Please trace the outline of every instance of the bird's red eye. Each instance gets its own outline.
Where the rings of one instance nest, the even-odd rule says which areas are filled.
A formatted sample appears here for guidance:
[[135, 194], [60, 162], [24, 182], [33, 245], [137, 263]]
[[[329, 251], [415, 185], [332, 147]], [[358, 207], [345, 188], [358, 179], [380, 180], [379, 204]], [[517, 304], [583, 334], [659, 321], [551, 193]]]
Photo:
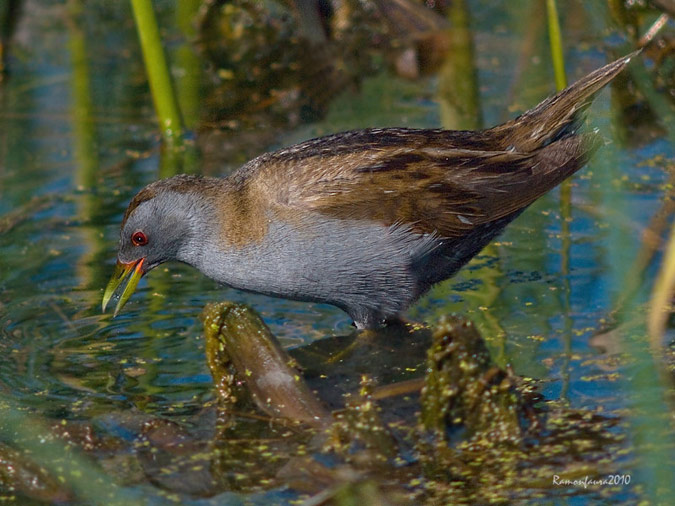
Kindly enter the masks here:
[[133, 245], [136, 246], [143, 246], [147, 244], [148, 242], [147, 236], [141, 231], [137, 231], [132, 234], [131, 239]]

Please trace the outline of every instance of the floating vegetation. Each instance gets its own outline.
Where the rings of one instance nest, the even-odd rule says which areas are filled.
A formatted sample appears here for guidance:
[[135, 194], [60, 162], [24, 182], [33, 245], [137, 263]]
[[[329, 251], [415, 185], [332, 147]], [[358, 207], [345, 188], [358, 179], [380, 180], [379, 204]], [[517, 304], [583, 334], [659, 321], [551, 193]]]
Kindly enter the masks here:
[[[671, 0], [558, 3], [565, 69], [571, 81], [603, 63], [643, 46], [642, 56], [603, 93], [588, 112], [589, 123], [608, 142], [573, 183], [570, 211], [561, 213], [554, 193], [523, 214], [509, 231], [450, 282], [434, 288], [407, 317], [430, 323], [455, 312], [432, 328], [403, 326], [370, 333], [354, 333], [341, 312], [324, 306], [260, 298], [224, 289], [179, 265], [163, 266], [142, 281], [128, 312], [113, 321], [98, 308], [125, 203], [147, 181], [181, 172], [221, 175], [265, 151], [330, 132], [375, 126], [473, 129], [511, 118], [554, 91], [553, 68], [546, 31], [546, 2], [490, 2], [403, 0], [198, 0], [151, 2], [186, 128], [182, 151], [163, 149], [130, 2], [0, 1], [0, 501], [15, 504], [190, 504], [397, 504], [591, 502], [668, 504], [672, 494], [674, 325], [667, 288], [657, 305], [649, 302], [674, 212], [675, 49]], [[197, 317], [207, 303], [226, 296], [238, 302], [219, 305], [202, 330]], [[644, 320], [652, 307], [660, 320], [651, 351]], [[269, 388], [259, 380], [272, 370], [280, 379]], [[259, 308], [267, 326], [239, 301]], [[312, 4], [316, 13], [298, 10]]]
[[[252, 379], [251, 371], [274, 371], [298, 364], [279, 347], [270, 344], [276, 339], [249, 308], [229, 303], [209, 306], [204, 317], [208, 350], [217, 347], [226, 357], [231, 371], [230, 384], [250, 386], [255, 404], [262, 412], [306, 425], [307, 436], [276, 475], [267, 477], [271, 484], [282, 478], [305, 493], [315, 493], [325, 500], [326, 490], [332, 490], [332, 500], [343, 494], [361, 495], [363, 487], [374, 490], [388, 501], [414, 501], [469, 503], [532, 498], [557, 489], [559, 494], [569, 493], [572, 487], [561, 486], [564, 480], [588, 480], [597, 484], [613, 472], [625, 453], [620, 417], [573, 409], [556, 402], [548, 402], [538, 393], [536, 381], [519, 378], [494, 365], [484, 341], [470, 322], [456, 317], [445, 317], [432, 331], [422, 388], [409, 388], [410, 382], [398, 390], [395, 384], [384, 387], [392, 396], [381, 394], [372, 378], [362, 375], [357, 390], [346, 395], [342, 407], [333, 411], [331, 424], [326, 414], [319, 415], [324, 422], [318, 431], [311, 429], [304, 411], [286, 408], [298, 404], [320, 405], [320, 399], [308, 400], [313, 395], [304, 380], [296, 376], [281, 398], [272, 393], [263, 403], [259, 394], [260, 383]], [[413, 403], [419, 407], [393, 418], [380, 402], [401, 402], [395, 411]], [[409, 339], [428, 341], [428, 329], [407, 330]], [[209, 360], [215, 378], [222, 377], [221, 366]], [[617, 488], [606, 487], [587, 493], [614, 494]], [[366, 333], [355, 338], [371, 341], [379, 336]], [[330, 379], [332, 364], [328, 360], [322, 366]], [[255, 352], [261, 335], [265, 344], [262, 352]], [[271, 397], [281, 401], [277, 409], [270, 406]], [[273, 362], [268, 358], [270, 346], [275, 349]], [[243, 355], [240, 350], [244, 343], [251, 346]], [[268, 445], [263, 451], [270, 456]]]

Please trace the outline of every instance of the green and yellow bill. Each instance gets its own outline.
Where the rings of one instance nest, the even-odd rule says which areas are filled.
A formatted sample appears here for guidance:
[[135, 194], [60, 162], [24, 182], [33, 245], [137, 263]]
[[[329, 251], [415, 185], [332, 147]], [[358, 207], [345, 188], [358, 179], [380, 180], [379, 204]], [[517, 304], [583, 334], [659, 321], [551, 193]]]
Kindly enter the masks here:
[[128, 279], [116, 305], [113, 316], [116, 316], [134, 292], [140, 280], [144, 273], [143, 266], [145, 258], [142, 258], [136, 261], [125, 263], [118, 261], [114, 273], [107, 286], [104, 293], [102, 303], [102, 310], [104, 313], [110, 300], [120, 285], [128, 278]]

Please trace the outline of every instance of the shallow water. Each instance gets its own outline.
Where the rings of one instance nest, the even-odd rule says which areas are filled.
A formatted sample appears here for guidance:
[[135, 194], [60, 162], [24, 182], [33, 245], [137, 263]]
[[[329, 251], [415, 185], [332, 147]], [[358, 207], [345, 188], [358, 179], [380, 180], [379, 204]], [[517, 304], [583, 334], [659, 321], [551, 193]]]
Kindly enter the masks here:
[[[129, 200], [144, 184], [179, 171], [226, 175], [245, 160], [267, 150], [326, 133], [369, 126], [448, 127], [439, 104], [437, 75], [411, 81], [400, 78], [379, 58], [374, 72], [328, 101], [323, 118], [306, 122], [297, 111], [287, 112], [287, 123], [278, 116], [226, 116], [229, 131], [218, 137], [211, 132], [213, 83], [200, 53], [188, 43], [169, 3], [161, 3], [160, 18], [184, 113], [194, 132], [183, 157], [172, 158], [161, 148], [131, 15], [123, 3], [88, 2], [81, 14], [53, 1], [26, 1], [10, 46], [10, 77], [0, 85], [0, 217], [10, 217], [0, 224], [0, 392], [45, 419], [94, 420], [101, 432], [120, 430], [109, 414], [132, 409], [148, 415], [173, 418], [197, 412], [215, 396], [205, 359], [199, 314], [208, 301], [231, 300], [253, 305], [286, 347], [298, 347], [326, 337], [351, 333], [351, 320], [340, 310], [324, 305], [293, 302], [253, 295], [217, 285], [186, 265], [162, 265], [146, 277], [118, 318], [100, 312], [101, 293], [113, 269], [120, 218]], [[637, 283], [628, 303], [641, 315], [660, 264], [660, 249], [641, 271], [637, 263], [645, 228], [670, 196], [675, 154], [672, 98], [665, 85], [648, 80], [639, 88], [652, 99], [652, 117], [628, 118], [619, 87], [631, 90], [636, 86], [622, 81], [598, 97], [588, 114], [590, 126], [599, 128], [608, 145], [572, 180], [571, 216], [564, 228], [558, 189], [541, 199], [508, 228], [503, 235], [458, 276], [438, 286], [408, 314], [411, 319], [432, 323], [443, 313], [458, 312], [473, 320], [486, 338], [498, 363], [512, 365], [517, 374], [545, 379], [544, 395], [576, 407], [618, 412], [629, 408], [626, 382], [591, 339], [603, 329], [630, 283]], [[554, 91], [544, 25], [527, 27], [521, 20], [534, 16], [527, 2], [479, 2], [470, 7], [480, 110], [487, 127], [530, 107]], [[631, 49], [603, 5], [588, 7], [575, 3], [562, 21], [568, 79], [573, 80]], [[603, 346], [617, 352], [627, 352], [612, 336]], [[647, 58], [637, 66], [653, 70], [653, 62]]]

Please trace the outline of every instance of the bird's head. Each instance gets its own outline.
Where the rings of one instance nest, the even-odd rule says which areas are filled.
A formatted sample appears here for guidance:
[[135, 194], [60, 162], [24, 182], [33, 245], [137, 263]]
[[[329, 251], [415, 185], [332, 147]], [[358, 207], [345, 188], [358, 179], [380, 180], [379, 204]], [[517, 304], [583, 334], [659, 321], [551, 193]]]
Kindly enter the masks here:
[[121, 226], [116, 269], [105, 290], [102, 303], [103, 312], [118, 288], [126, 281], [125, 285], [117, 303], [114, 314], [118, 313], [134, 292], [139, 281], [144, 274], [162, 263], [173, 260], [181, 260], [181, 253], [192, 246], [196, 236], [199, 232], [199, 225], [195, 222], [204, 215], [199, 205], [200, 199], [196, 198], [200, 184], [204, 179], [194, 176], [178, 176], [173, 178], [159, 181], [145, 187], [131, 201], [125, 213]]

